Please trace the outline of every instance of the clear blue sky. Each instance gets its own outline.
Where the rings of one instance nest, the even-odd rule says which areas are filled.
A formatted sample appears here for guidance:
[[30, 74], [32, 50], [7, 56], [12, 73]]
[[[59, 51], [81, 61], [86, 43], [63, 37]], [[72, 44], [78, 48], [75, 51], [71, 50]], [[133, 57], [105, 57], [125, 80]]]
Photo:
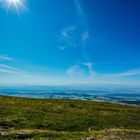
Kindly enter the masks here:
[[140, 84], [140, 0], [40, 0], [22, 0], [22, 6], [21, 3], [17, 3], [19, 14], [14, 4], [12, 4], [7, 11], [8, 3], [2, 1], [0, 0], [0, 78], [0, 84], [57, 84], [73, 84], [77, 83], [94, 84], [115, 84], [136, 85]]

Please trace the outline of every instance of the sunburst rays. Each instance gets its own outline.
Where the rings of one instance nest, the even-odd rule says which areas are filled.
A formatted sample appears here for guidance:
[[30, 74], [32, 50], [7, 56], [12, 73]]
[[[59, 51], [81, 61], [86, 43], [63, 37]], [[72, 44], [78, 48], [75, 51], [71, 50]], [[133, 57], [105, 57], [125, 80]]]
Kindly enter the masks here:
[[4, 4], [5, 5], [7, 9], [7, 14], [11, 8], [16, 10], [17, 13], [20, 18], [20, 14], [22, 10], [28, 10], [26, 6], [25, 5], [25, 1], [23, 0], [0, 0], [0, 2]]

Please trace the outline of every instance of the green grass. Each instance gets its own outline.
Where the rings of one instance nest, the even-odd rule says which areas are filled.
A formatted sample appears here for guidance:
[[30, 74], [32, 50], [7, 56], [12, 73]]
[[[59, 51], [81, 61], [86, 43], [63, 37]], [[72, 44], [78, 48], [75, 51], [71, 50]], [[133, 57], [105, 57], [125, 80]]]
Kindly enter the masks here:
[[[128, 138], [130, 134], [134, 136], [136, 135], [140, 136], [140, 107], [135, 107], [115, 104], [90, 101], [77, 101], [58, 99], [31, 99], [11, 97], [0, 97], [0, 128], [4, 128], [7, 127], [12, 130], [8, 131], [8, 136], [0, 136], [0, 139], [9, 139], [7, 138], [19, 139], [19, 137], [23, 137], [22, 139], [33, 137], [37, 139], [40, 137], [45, 137], [51, 139], [81, 139], [85, 137], [93, 136], [95, 137], [96, 132], [98, 136], [105, 135], [104, 129], [109, 129], [113, 130], [115, 128], [122, 130], [134, 130], [139, 132], [130, 131], [125, 134]], [[39, 132], [34, 131], [31, 133], [22, 135], [14, 132], [20, 130], [43, 130]], [[92, 128], [92, 132], [88, 132], [88, 128]], [[120, 135], [122, 134], [117, 133]]]

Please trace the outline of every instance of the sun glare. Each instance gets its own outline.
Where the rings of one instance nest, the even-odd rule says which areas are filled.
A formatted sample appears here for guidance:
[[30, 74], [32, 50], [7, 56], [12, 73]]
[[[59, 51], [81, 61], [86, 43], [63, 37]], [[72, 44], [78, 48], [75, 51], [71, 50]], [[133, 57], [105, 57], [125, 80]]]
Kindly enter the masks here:
[[9, 12], [10, 8], [14, 8], [20, 17], [20, 11], [23, 9], [27, 9], [24, 3], [24, 0], [5, 0], [5, 2], [4, 2], [7, 8], [7, 12]]

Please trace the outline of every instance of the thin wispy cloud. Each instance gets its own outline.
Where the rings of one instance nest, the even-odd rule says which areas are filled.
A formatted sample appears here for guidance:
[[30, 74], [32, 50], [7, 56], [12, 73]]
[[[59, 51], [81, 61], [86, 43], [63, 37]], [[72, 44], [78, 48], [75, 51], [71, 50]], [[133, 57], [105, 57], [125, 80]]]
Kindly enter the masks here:
[[0, 54], [0, 61], [12, 61], [14, 59], [10, 57], [8, 57], [10, 56]]
[[69, 26], [71, 27], [67, 27], [63, 29], [61, 33], [62, 37], [66, 38], [70, 36], [69, 35], [73, 33], [75, 29], [75, 26]]
[[77, 65], [75, 65], [71, 67], [66, 71], [66, 74], [71, 78], [75, 78], [82, 77], [84, 74], [84, 70], [79, 67], [81, 66]]
[[60, 37], [59, 44], [60, 44], [58, 48], [62, 51], [72, 48], [75, 49], [79, 48], [81, 50], [82, 54], [82, 58], [83, 60], [75, 60], [78, 61], [83, 61], [88, 62], [76, 65], [75, 64], [68, 69], [66, 73], [67, 73], [68, 76], [72, 78], [75, 77], [95, 77], [96, 73], [93, 69], [93, 65], [92, 63], [88, 63], [89, 62], [88, 58], [88, 54], [86, 52], [87, 41], [89, 40], [89, 32], [88, 30], [86, 17], [83, 9], [81, 5], [81, 4], [80, 0], [74, 0], [74, 3], [77, 10], [77, 18], [79, 19], [77, 23], [74, 24], [76, 25], [71, 25], [66, 27], [62, 29], [60, 33]]
[[137, 69], [132, 69], [130, 70], [117, 73], [109, 74], [101, 73], [97, 73], [96, 76], [98, 79], [115, 79], [113, 80], [117, 79], [121, 79], [120, 78], [125, 80], [127, 78], [135, 76], [140, 76], [140, 68], [135, 68]]
[[[140, 68], [132, 69], [127, 71], [123, 71], [119, 73], [109, 74], [101, 73], [97, 72], [94, 68], [93, 63], [89, 62], [85, 63], [79, 64], [73, 66], [68, 69], [66, 73], [70, 78], [75, 79], [75, 81], [89, 84], [121, 84], [132, 85], [133, 82], [134, 86], [136, 83], [138, 86], [137, 80], [132, 79], [131, 81], [129, 80], [128, 79], [134, 76], [140, 76]], [[77, 80], [81, 79], [80, 80], [80, 81]]]
[[70, 48], [75, 48], [80, 47], [78, 48], [84, 49], [81, 47], [84, 47], [85, 48], [87, 40], [88, 42], [89, 37], [89, 33], [90, 32], [81, 30], [81, 25], [79, 25], [71, 26], [73, 25], [69, 26], [61, 30], [59, 40], [59, 44], [60, 44], [58, 48], [61, 50], [64, 50]]
[[85, 27], [86, 22], [86, 18], [85, 13], [81, 5], [81, 1], [79, 0], [74, 0], [75, 5], [77, 10], [77, 15], [78, 13], [79, 21], [80, 21], [82, 25], [83, 23]]
[[87, 40], [88, 42], [89, 36], [89, 32], [87, 26], [87, 22], [85, 17], [86, 17], [82, 7], [81, 4], [80, 0], [74, 0], [74, 3], [77, 10], [77, 16], [79, 20], [78, 22], [73, 25], [67, 26], [62, 29], [60, 33], [59, 41], [59, 45], [60, 44], [58, 48], [61, 50], [64, 50], [70, 48], [75, 48], [80, 47], [82, 49], [83, 53], [83, 57], [85, 57], [85, 50], [81, 47], [85, 47], [86, 45]]
[[87, 63], [82, 63], [86, 66], [87, 66], [89, 73], [89, 77], [91, 77], [92, 78], [96, 76], [96, 73], [94, 69], [93, 68], [93, 63], [89, 62], [85, 62]]
[[86, 42], [89, 38], [89, 33], [90, 32], [87, 31], [83, 32], [82, 39], [83, 42]]
[[58, 48], [61, 50], [66, 50], [64, 49], [72, 48], [76, 47], [77, 43], [76, 44], [77, 39], [76, 34], [76, 26], [75, 25], [71, 25], [71, 26], [66, 27], [61, 30], [59, 37], [59, 44]]
[[78, 14], [82, 15], [83, 13], [83, 9], [81, 8], [80, 1], [78, 0], [74, 0], [74, 2], [76, 6], [78, 13]]
[[67, 75], [72, 78], [92, 78], [96, 76], [96, 73], [94, 69], [93, 68], [93, 64], [90, 62], [86, 62], [88, 63], [82, 63], [75, 65], [74, 65], [69, 68], [68, 69], [66, 72]]
[[14, 58], [7, 56], [9, 55], [4, 55], [0, 54], [0, 73], [4, 73], [15, 74], [22, 72], [21, 71], [12, 66], [10, 65], [12, 65], [14, 61], [13, 62]]
[[140, 68], [136, 68], [136, 69], [129, 70], [118, 74], [115, 75], [117, 76], [131, 76], [140, 75]]
[[2, 64], [0, 62], [0, 72], [12, 74], [20, 74], [22, 71], [13, 67], [12, 67], [8, 65]]

